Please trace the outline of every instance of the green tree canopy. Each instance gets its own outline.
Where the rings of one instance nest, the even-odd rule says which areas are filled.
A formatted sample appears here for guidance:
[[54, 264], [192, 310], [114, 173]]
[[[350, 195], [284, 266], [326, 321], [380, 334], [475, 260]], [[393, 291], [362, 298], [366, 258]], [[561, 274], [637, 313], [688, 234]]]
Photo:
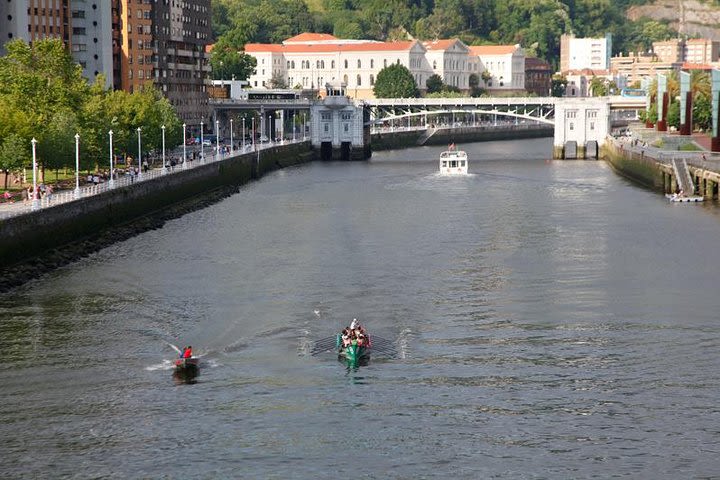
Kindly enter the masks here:
[[384, 68], [378, 73], [374, 88], [374, 93], [377, 98], [414, 98], [419, 96], [417, 85], [410, 71], [403, 65], [396, 63]]
[[237, 47], [231, 44], [229, 39], [222, 37], [214, 46], [211, 54], [210, 63], [212, 70], [212, 75], [213, 79], [222, 79], [229, 80], [233, 78], [237, 80], [246, 80], [254, 73], [257, 62], [255, 58], [249, 55], [240, 52]]
[[438, 92], [442, 90], [444, 83], [441, 77], [437, 74], [432, 74], [426, 81], [427, 94], [430, 94]]

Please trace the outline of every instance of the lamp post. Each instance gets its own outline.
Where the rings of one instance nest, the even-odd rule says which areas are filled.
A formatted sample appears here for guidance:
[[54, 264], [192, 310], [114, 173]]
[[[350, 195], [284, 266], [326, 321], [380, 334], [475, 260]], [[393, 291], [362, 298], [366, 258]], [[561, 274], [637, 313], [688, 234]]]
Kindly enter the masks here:
[[162, 172], [165, 173], [166, 171], [166, 166], [165, 145], [165, 129], [166, 129], [165, 125], [161, 125], [162, 137]]
[[245, 141], [246, 133], [245, 134], [246, 126], [246, 119], [247, 118], [243, 117], [242, 134], [242, 149], [243, 153], [245, 150], [245, 146], [246, 140]]
[[204, 150], [204, 143], [203, 128], [204, 124], [202, 120], [201, 119], [200, 126], [201, 154], [201, 159], [203, 163], [205, 163]]
[[31, 141], [32, 147], [33, 169], [33, 185], [32, 198], [31, 209], [36, 210], [40, 208], [40, 204], [37, 195], [37, 189], [36, 174], [37, 170], [36, 153], [36, 148], [37, 140], [33, 137]]
[[296, 127], [295, 123], [296, 117], [296, 112], [297, 111], [293, 110], [292, 115], [292, 131], [293, 129], [292, 136], [293, 142], [294, 144], [296, 139], [295, 135]]
[[220, 153], [219, 138], [220, 134], [219, 129], [219, 120], [216, 119], [215, 123], [216, 143], [216, 159], [217, 161], [220, 157]]
[[186, 138], [186, 125], [184, 122], [182, 126], [183, 128], [183, 162], [182, 166], [184, 170], [186, 167], [186, 147], [187, 143]]
[[234, 149], [233, 138], [233, 120], [231, 117], [230, 122], [230, 152], [232, 153]]
[[111, 130], [107, 133], [109, 133], [109, 144], [110, 156], [109, 154], [110, 160], [110, 175], [108, 183], [108, 187], [111, 189], [114, 188], [113, 162], [113, 131]]
[[255, 119], [253, 115], [252, 122], [252, 149], [254, 150], [256, 149], [255, 136]]
[[76, 133], [75, 137], [75, 152], [76, 174], [76, 184], [74, 192], [74, 196], [76, 199], [80, 198], [79, 175], [79, 141], [80, 137], [79, 133]]
[[142, 173], [142, 159], [141, 138], [141, 127], [137, 127], [138, 143], [138, 158], [137, 163], [138, 173], [137, 172], [138, 181], [141, 177]]

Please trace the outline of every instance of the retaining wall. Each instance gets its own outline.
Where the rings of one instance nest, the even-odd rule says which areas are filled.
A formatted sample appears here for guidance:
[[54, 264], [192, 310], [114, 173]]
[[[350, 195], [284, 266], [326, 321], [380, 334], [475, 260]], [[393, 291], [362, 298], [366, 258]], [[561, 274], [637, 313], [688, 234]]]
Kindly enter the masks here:
[[[70, 202], [32, 212], [0, 221], [0, 270], [7, 272], [9, 267], [20, 264], [35, 257], [51, 254], [53, 250], [71, 243], [101, 236], [104, 232], [142, 217], [157, 215], [167, 218], [165, 209], [184, 201], [230, 187], [234, 188], [273, 170], [314, 160], [314, 154], [308, 142], [261, 150], [259, 158], [255, 152], [236, 156], [159, 177]], [[50, 268], [65, 263], [62, 253], [59, 260], [51, 262]], [[136, 222], [154, 228], [157, 222]], [[11, 279], [5, 283], [16, 284]]]
[[[446, 145], [450, 143], [467, 143], [481, 141], [506, 140], [528, 138], [550, 137], [554, 136], [554, 127], [549, 125], [521, 125], [519, 126], [506, 126], [501, 128], [482, 126], [463, 127], [450, 129], [440, 129], [426, 141], [424, 145]], [[426, 131], [422, 130], [401, 131], [376, 133], [372, 135], [372, 141], [371, 146], [373, 151], [377, 151], [413, 147], [417, 146]]]
[[601, 156], [620, 174], [636, 182], [654, 190], [663, 191], [664, 185], [662, 165], [654, 159], [642, 153], [632, 152], [615, 145], [612, 141], [606, 141], [604, 146], [601, 149]]

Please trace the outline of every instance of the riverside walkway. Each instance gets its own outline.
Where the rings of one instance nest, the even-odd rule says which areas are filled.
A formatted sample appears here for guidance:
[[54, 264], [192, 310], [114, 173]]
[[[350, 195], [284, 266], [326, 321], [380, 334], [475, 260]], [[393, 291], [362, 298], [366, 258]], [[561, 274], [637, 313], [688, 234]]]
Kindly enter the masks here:
[[265, 143], [247, 144], [243, 147], [224, 153], [216, 154], [216, 148], [212, 147], [212, 154], [204, 153], [204, 160], [200, 158], [178, 163], [175, 167], [154, 168], [135, 176], [125, 175], [115, 177], [111, 187], [111, 182], [107, 180], [100, 184], [81, 185], [77, 194], [74, 188], [59, 190], [36, 201], [35, 208], [31, 199], [20, 201], [0, 203], [0, 220], [11, 217], [25, 214], [37, 209], [48, 208], [65, 203], [99, 194], [112, 189], [122, 188], [137, 182], [144, 182], [161, 176], [174, 174], [179, 172], [222, 160], [235, 156], [261, 151], [275, 146], [301, 143], [307, 139], [299, 139]]

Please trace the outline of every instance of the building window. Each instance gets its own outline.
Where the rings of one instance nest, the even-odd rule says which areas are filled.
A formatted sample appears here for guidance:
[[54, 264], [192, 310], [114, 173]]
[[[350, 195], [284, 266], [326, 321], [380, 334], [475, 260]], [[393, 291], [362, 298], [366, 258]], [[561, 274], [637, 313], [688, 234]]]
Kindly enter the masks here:
[[374, 75], [371, 74], [370, 77], [370, 84], [371, 86], [374, 85]]
[[356, 82], [357, 82], [357, 86], [361, 86], [361, 76], [359, 75], [357, 75]]
[[344, 60], [344, 68], [347, 69], [348, 67], [348, 60], [346, 60], [348, 59]]
[[331, 68], [334, 69], [335, 67], [335, 62], [333, 59], [331, 62]]
[[358, 69], [362, 68], [361, 64], [361, 60], [359, 58], [357, 61], [357, 67]]
[[374, 68], [374, 59], [371, 59], [370, 62], [370, 68]]

